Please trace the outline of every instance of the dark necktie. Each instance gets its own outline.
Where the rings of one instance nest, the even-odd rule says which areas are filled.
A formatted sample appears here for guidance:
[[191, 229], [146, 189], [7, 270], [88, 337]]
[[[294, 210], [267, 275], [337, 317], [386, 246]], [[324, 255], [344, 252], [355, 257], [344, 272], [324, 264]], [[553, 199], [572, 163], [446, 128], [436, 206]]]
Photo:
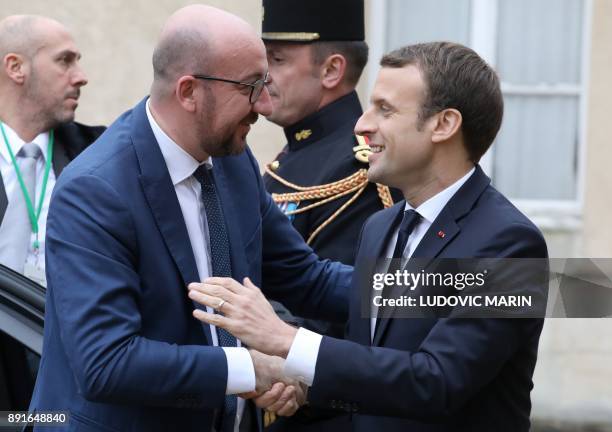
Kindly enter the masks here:
[[[394, 273], [402, 268], [402, 260], [403, 252], [407, 244], [408, 238], [418, 223], [421, 219], [421, 215], [414, 210], [405, 210], [403, 216], [403, 218], [400, 225], [392, 260], [387, 270], [387, 273]], [[387, 286], [383, 289], [382, 296], [384, 298], [390, 298], [391, 291], [396, 288], [393, 286]], [[381, 318], [380, 312], [377, 317]], [[380, 319], [376, 321], [379, 323]], [[379, 327], [377, 323], [377, 329]]]
[[403, 215], [403, 218], [399, 228], [398, 235], [393, 255], [393, 259], [397, 259], [397, 268], [401, 268], [401, 259], [409, 237], [421, 218], [420, 214], [413, 210], [406, 210]]
[[[201, 186], [201, 195], [209, 231], [210, 247], [210, 254], [212, 266], [212, 276], [227, 277], [232, 277], [229, 243], [229, 239], [224, 218], [217, 195], [212, 173], [205, 165], [201, 165], [193, 174]], [[236, 416], [237, 402], [237, 395], [229, 395], [225, 397], [225, 402], [219, 430], [230, 432], [233, 428]], [[233, 335], [221, 328], [217, 328], [219, 345], [223, 347], [237, 347], [237, 341]]]

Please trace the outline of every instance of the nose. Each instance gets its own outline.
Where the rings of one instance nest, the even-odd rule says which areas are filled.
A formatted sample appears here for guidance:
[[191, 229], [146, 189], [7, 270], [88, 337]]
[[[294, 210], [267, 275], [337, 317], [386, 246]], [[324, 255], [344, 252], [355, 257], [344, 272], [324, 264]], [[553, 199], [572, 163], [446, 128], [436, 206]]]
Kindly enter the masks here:
[[354, 128], [355, 134], [360, 135], [370, 135], [375, 132], [376, 128], [375, 124], [371, 117], [371, 108], [362, 114], [358, 120]]
[[72, 84], [76, 87], [80, 87], [84, 86], [88, 83], [88, 79], [85, 73], [78, 63], [73, 67], [75, 68], [72, 75]]
[[257, 101], [253, 105], [253, 111], [264, 116], [269, 116], [272, 112], [272, 104], [271, 99], [267, 85], [265, 85]]

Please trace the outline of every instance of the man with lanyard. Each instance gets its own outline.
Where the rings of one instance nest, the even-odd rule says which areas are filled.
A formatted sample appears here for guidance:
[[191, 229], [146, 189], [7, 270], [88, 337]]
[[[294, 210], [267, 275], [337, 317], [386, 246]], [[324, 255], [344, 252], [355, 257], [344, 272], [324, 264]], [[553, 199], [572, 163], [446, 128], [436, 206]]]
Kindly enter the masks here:
[[71, 35], [65, 27], [56, 21], [40, 16], [16, 15], [0, 20], [0, 58], [2, 62], [0, 70], [0, 135], [0, 263], [43, 285], [45, 281], [44, 243], [46, 218], [51, 195], [56, 179], [66, 164], [103, 132], [104, 127], [89, 127], [73, 122], [81, 87], [87, 84], [87, 79], [78, 62], [81, 56]]

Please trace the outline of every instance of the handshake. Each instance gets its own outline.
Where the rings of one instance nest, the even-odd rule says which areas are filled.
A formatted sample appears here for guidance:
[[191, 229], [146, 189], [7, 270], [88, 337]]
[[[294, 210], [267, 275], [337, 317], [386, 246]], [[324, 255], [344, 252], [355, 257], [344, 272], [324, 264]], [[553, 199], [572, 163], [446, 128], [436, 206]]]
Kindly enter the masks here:
[[244, 285], [230, 278], [211, 277], [200, 283], [189, 283], [189, 297], [194, 301], [221, 313], [210, 313], [196, 308], [193, 313], [194, 317], [203, 322], [225, 329], [248, 346], [254, 367], [256, 378], [256, 388], [254, 392], [238, 395], [244, 398], [253, 399], [257, 406], [277, 415], [284, 416], [292, 416], [307, 400], [307, 386], [295, 379], [284, 374], [284, 363], [298, 330], [284, 322], [276, 315], [271, 305], [257, 287], [248, 278], [244, 278]]
[[256, 389], [254, 392], [238, 395], [246, 399], [252, 399], [258, 407], [264, 409], [268, 412], [281, 416], [290, 416], [294, 414], [300, 406], [305, 404], [307, 397], [307, 386], [294, 379], [285, 376], [283, 372], [284, 364], [284, 359], [277, 356], [270, 356], [261, 353], [255, 350], [250, 349], [249, 352], [253, 362], [256, 378]]

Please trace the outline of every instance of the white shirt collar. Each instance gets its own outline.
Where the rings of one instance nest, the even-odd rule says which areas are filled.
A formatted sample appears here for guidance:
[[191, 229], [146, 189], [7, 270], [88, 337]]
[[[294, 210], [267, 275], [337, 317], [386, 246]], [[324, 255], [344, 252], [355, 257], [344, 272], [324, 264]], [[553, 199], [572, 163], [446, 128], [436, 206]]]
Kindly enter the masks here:
[[[201, 165], [197, 160], [190, 155], [167, 135], [161, 128], [155, 120], [150, 109], [150, 98], [146, 103], [146, 113], [154, 135], [158, 143], [169, 172], [172, 181], [175, 186], [183, 181], [193, 175], [194, 171]], [[209, 156], [202, 164], [206, 164], [210, 169], [212, 166], [212, 160]]]
[[430, 198], [415, 209], [406, 201], [405, 210], [415, 210], [420, 214], [422, 218], [426, 220], [431, 224], [432, 224], [442, 210], [454, 195], [476, 170], [474, 166], [468, 173], [451, 185], [437, 194]]
[[[3, 122], [2, 125], [6, 134], [9, 144], [13, 153], [16, 157], [22, 147], [26, 144], [13, 129]], [[39, 146], [43, 156], [45, 162], [46, 161], [49, 141], [49, 132], [43, 132], [34, 138], [31, 142], [32, 142]], [[11, 158], [5, 143], [4, 137], [0, 136], [0, 153], [7, 163], [12, 163]]]

